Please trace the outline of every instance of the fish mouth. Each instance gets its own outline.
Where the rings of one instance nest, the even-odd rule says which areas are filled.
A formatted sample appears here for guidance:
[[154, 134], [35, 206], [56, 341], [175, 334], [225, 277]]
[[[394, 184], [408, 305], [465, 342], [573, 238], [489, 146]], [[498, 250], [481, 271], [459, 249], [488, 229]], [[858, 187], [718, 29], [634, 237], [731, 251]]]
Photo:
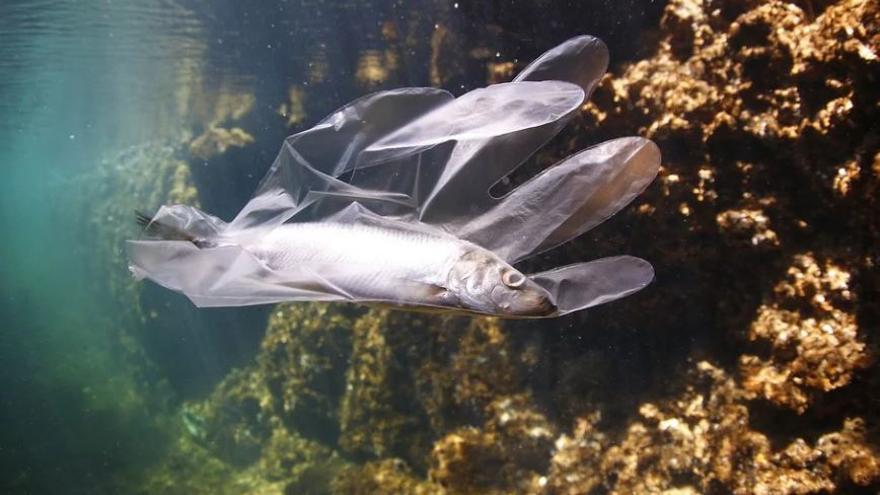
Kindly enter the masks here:
[[491, 296], [492, 308], [491, 313], [499, 317], [514, 318], [544, 317], [554, 314], [558, 309], [550, 294], [540, 289], [528, 288], [513, 291], [500, 287], [494, 289]]
[[507, 310], [507, 316], [514, 317], [541, 317], [548, 316], [555, 313], [558, 309], [554, 302], [548, 297], [544, 295], [538, 295], [536, 301], [518, 305]]
[[554, 302], [550, 298], [542, 295], [538, 303], [529, 314], [528, 316], [546, 316], [555, 313], [558, 309]]

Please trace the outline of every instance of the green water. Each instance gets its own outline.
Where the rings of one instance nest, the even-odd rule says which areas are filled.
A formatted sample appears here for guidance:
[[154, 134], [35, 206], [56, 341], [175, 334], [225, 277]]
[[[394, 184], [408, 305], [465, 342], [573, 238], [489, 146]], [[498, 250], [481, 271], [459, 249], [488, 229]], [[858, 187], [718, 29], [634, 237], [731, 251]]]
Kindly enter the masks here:
[[145, 403], [148, 399], [119, 348], [120, 309], [107, 290], [106, 274], [125, 271], [125, 266], [103, 267], [86, 222], [98, 198], [88, 196], [99, 163], [115, 150], [148, 140], [166, 139], [180, 124], [172, 120], [173, 108], [168, 102], [177, 78], [177, 68], [198, 54], [197, 28], [185, 11], [171, 17], [160, 2], [96, 2], [90, 5], [73, 2], [5, 2], [0, 8], [0, 161], [6, 174], [0, 186], [0, 228], [4, 232], [0, 268], [3, 290], [0, 305], [4, 331], [0, 340], [0, 385], [3, 391], [0, 412], [0, 458], [6, 490], [36, 493], [87, 493], [106, 483], [108, 473], [121, 472], [153, 455], [162, 434], [159, 417]]

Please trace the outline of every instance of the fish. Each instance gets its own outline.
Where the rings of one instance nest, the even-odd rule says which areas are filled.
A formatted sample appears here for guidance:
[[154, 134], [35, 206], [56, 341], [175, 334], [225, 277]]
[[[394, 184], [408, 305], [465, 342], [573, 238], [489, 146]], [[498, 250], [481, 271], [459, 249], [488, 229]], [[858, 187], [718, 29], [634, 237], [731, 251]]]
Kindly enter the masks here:
[[395, 306], [435, 312], [495, 315], [509, 317], [546, 317], [556, 310], [547, 291], [490, 251], [442, 232], [326, 222], [309, 222], [284, 224], [261, 233], [246, 231], [203, 239], [140, 213], [136, 213], [138, 222], [149, 235], [166, 240], [187, 241], [200, 248], [227, 246], [238, 246], [295, 288], [343, 293], [348, 299], [362, 302], [391, 303]]
[[131, 273], [186, 295], [197, 307], [235, 306], [293, 301], [338, 301], [399, 307], [412, 310], [518, 318], [553, 318], [619, 299], [645, 288], [655, 278], [652, 265], [639, 257], [622, 255], [575, 263], [535, 273], [518, 270], [520, 263], [572, 240], [616, 214], [649, 186], [660, 169], [660, 149], [650, 140], [636, 136], [613, 139], [580, 151], [552, 165], [499, 198], [489, 191], [529, 158], [577, 113], [606, 70], [609, 56], [602, 40], [586, 35], [569, 39], [538, 57], [511, 81], [479, 88], [457, 97], [437, 88], [401, 88], [368, 94], [348, 104], [306, 130], [288, 137], [251, 199], [229, 223], [189, 205], [165, 205], [152, 215], [137, 214], [142, 236], [126, 243]]

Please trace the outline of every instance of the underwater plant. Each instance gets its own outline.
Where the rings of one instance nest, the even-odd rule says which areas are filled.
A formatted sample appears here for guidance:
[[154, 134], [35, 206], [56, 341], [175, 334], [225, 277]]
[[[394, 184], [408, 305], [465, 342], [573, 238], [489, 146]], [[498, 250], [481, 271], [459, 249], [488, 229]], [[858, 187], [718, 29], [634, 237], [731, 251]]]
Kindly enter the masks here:
[[623, 297], [644, 288], [655, 276], [650, 263], [631, 256], [610, 257], [525, 275], [512, 265], [576, 238], [622, 209], [646, 188], [658, 173], [661, 153], [651, 140], [638, 137], [615, 138], [570, 156], [499, 198], [489, 191], [561, 130], [584, 102], [608, 67], [608, 48], [596, 37], [579, 36], [549, 50], [525, 68], [512, 82], [492, 85], [457, 97], [435, 88], [405, 88], [369, 94], [341, 108], [310, 129], [289, 137], [253, 197], [229, 224], [187, 204], [162, 207], [154, 217], [140, 216], [146, 239], [127, 242], [132, 273], [184, 294], [198, 306], [231, 306], [293, 301], [344, 301], [391, 304], [414, 308], [525, 318], [559, 316]]

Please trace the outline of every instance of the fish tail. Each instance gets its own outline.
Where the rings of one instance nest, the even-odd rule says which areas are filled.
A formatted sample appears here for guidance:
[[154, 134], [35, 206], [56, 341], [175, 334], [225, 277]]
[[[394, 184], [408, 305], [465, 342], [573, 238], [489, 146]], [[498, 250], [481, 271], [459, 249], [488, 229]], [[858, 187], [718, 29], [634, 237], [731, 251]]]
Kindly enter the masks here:
[[187, 241], [192, 243], [198, 247], [205, 247], [206, 241], [186, 231], [154, 219], [140, 211], [135, 210], [136, 221], [138, 225], [142, 227], [144, 234], [150, 237], [166, 240], [172, 240]]

